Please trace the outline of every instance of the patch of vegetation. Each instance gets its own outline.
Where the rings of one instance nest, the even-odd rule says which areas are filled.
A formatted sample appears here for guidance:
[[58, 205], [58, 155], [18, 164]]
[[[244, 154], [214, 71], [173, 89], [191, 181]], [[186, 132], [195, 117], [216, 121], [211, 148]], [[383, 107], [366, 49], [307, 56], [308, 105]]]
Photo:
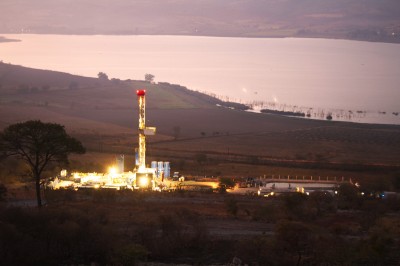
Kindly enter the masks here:
[[[235, 261], [250, 265], [283, 265], [306, 264], [319, 265], [333, 263], [340, 265], [360, 264], [364, 265], [391, 264], [397, 260], [400, 236], [398, 210], [390, 205], [387, 201], [355, 194], [343, 187], [337, 196], [318, 193], [308, 195], [293, 194], [267, 198], [186, 191], [185, 195], [178, 192], [160, 193], [133, 191], [51, 191], [47, 207], [40, 210], [35, 209], [5, 208], [0, 204], [0, 255], [6, 265], [90, 264], [133, 265], [147, 261], [180, 264], [226, 264]], [[358, 203], [346, 207], [338, 203], [345, 200]]]
[[7, 193], [7, 189], [5, 185], [1, 183], [0, 184], [0, 201], [4, 201]]
[[152, 97], [158, 101], [156, 108], [165, 109], [172, 109], [176, 108], [180, 109], [193, 108], [198, 107], [192, 103], [184, 98], [173, 90], [174, 85], [171, 85], [167, 83], [159, 83], [159, 86], [149, 84], [145, 86], [149, 88], [145, 91], [149, 94], [149, 97]]
[[279, 115], [290, 116], [292, 116], [305, 117], [305, 113], [301, 112], [283, 111], [268, 109], [263, 109], [259, 111], [262, 113], [271, 114]]

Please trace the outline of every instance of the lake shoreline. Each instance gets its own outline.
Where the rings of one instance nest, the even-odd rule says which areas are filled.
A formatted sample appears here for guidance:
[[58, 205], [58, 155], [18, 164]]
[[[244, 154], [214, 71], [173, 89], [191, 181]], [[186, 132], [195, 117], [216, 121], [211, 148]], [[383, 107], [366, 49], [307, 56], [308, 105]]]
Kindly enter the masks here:
[[[21, 43], [2, 44], [2, 61], [39, 69], [47, 69], [89, 77], [96, 77], [99, 72], [106, 73], [110, 79], [130, 80], [141, 80], [147, 72], [155, 76], [155, 82], [167, 81], [172, 84], [180, 84], [194, 91], [202, 92], [227, 102], [256, 105], [261, 103], [268, 109], [308, 113], [312, 116], [325, 119], [329, 112], [334, 120], [351, 116], [351, 121], [374, 123], [371, 119], [365, 121], [365, 114], [371, 115], [379, 123], [400, 124], [398, 117], [390, 114], [399, 112], [397, 100], [400, 95], [396, 85], [400, 82], [400, 53], [397, 45], [391, 44], [304, 38], [229, 38], [178, 36], [132, 36], [120, 35], [116, 37], [108, 35], [46, 35], [24, 34], [3, 36], [9, 39], [22, 39]], [[39, 59], [35, 54], [43, 54]], [[360, 116], [364, 121], [359, 121]]]
[[[26, 33], [11, 33], [3, 32], [2, 35], [51, 35], [58, 36], [56, 35], [65, 36], [113, 36], [122, 37], [127, 36], [131, 37], [138, 36], [146, 36], [169, 37], [189, 37], [212, 38], [223, 38], [246, 39], [300, 39], [335, 40], [351, 41], [360, 42], [374, 43], [391, 44], [400, 44], [400, 40], [388, 41], [361, 39], [356, 39], [348, 38], [337, 36], [328, 36], [320, 35], [322, 36], [296, 35], [282, 35], [284, 36], [276, 35], [215, 35], [198, 35], [173, 33], [165, 34], [133, 34], [103, 33], [61, 33], [34, 33], [30, 32]], [[18, 39], [8, 39], [0, 35], [0, 42], [18, 42], [23, 41]]]
[[0, 43], [11, 42], [21, 42], [21, 40], [15, 39], [9, 39], [3, 36], [0, 36]]

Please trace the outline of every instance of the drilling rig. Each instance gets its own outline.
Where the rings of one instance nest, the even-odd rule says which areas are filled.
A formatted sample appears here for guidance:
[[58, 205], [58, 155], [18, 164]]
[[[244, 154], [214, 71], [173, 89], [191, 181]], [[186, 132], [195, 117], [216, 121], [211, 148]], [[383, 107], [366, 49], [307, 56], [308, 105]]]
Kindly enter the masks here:
[[73, 187], [74, 189], [89, 188], [97, 189], [102, 188], [107, 188], [120, 190], [123, 189], [133, 189], [154, 190], [161, 191], [163, 187], [165, 187], [164, 177], [169, 177], [170, 168], [169, 167], [169, 162], [160, 162], [154, 161], [151, 168], [146, 166], [146, 137], [148, 136], [155, 135], [156, 129], [155, 127], [146, 127], [145, 112], [145, 96], [146, 92], [143, 88], [136, 91], [138, 99], [139, 112], [138, 135], [138, 146], [135, 150], [136, 158], [136, 163], [133, 171], [125, 172], [124, 169], [124, 155], [117, 156], [117, 167], [113, 166], [109, 168], [109, 172], [105, 174], [101, 173], [88, 173], [76, 172], [72, 174], [69, 180], [65, 178], [66, 172], [49, 184], [49, 187], [56, 189], [63, 187]]
[[146, 167], [146, 136], [154, 135], [156, 131], [156, 127], [146, 127], [145, 114], [145, 94], [146, 94], [145, 90], [137, 90], [136, 94], [138, 98], [139, 114], [138, 135], [139, 139], [138, 140], [138, 147], [136, 165], [136, 187], [143, 188], [154, 188], [155, 184], [155, 173], [154, 169]]

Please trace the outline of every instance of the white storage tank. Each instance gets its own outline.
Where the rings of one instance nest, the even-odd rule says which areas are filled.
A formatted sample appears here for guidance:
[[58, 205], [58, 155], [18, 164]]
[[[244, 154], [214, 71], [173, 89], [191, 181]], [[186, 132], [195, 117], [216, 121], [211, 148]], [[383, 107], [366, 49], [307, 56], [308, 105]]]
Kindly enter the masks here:
[[169, 178], [170, 176], [170, 162], [164, 162], [164, 176], [165, 178]]

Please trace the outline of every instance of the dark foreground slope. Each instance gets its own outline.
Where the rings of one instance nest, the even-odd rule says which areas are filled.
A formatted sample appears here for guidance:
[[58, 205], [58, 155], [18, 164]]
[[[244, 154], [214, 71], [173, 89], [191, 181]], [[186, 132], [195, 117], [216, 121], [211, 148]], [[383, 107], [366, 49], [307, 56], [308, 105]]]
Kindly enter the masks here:
[[[223, 103], [206, 95], [191, 91], [181, 86], [164, 83], [155, 85], [141, 81], [102, 80], [75, 76], [63, 73], [30, 69], [6, 64], [0, 64], [0, 127], [3, 128], [12, 123], [33, 119], [63, 123], [68, 131], [83, 141], [89, 151], [133, 154], [133, 148], [137, 142], [137, 127], [138, 119], [136, 89], [143, 88], [147, 90], [146, 99], [147, 103], [146, 116], [146, 125], [157, 127], [157, 135], [149, 138], [148, 152], [150, 157], [160, 160], [183, 161], [196, 158], [201, 154], [206, 155], [206, 162], [244, 163], [252, 165], [270, 165], [300, 168], [324, 168], [334, 170], [342, 169], [351, 170], [386, 168], [395, 170], [399, 167], [400, 149], [400, 126], [394, 126], [359, 124], [328, 121], [319, 121], [252, 113], [221, 106]], [[235, 171], [229, 167], [212, 173]], [[203, 161], [196, 159], [203, 168]]]
[[398, 200], [365, 199], [349, 193], [335, 197], [321, 193], [312, 193], [309, 197], [299, 194], [288, 194], [273, 199], [202, 192], [157, 193], [105, 190], [82, 191], [62, 190], [46, 190], [48, 205], [40, 210], [33, 208], [5, 208], [0, 204], [0, 227], [3, 241], [7, 243], [0, 246], [3, 265], [156, 265], [160, 266], [175, 265], [233, 265], [232, 261], [241, 261], [244, 265], [398, 265], [400, 242]]

